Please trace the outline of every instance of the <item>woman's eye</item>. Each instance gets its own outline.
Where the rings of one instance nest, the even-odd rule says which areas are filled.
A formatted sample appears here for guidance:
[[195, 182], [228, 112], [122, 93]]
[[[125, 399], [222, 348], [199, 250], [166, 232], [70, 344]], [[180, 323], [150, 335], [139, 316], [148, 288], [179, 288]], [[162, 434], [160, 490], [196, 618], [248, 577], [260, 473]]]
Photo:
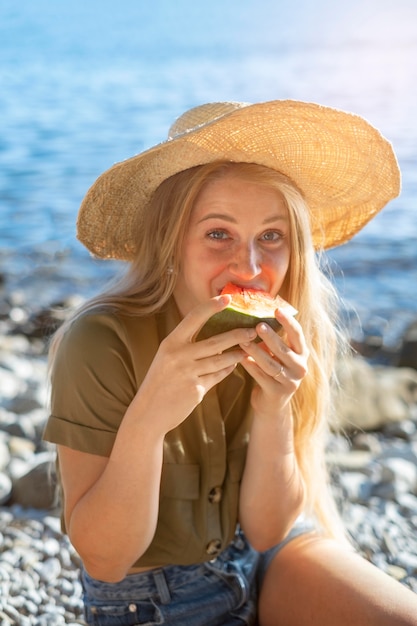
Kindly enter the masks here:
[[227, 238], [228, 236], [226, 232], [222, 230], [213, 230], [208, 233], [208, 237], [211, 239], [216, 240], [222, 240]]
[[276, 231], [266, 231], [261, 237], [264, 241], [271, 242], [279, 241], [283, 236], [282, 232]]

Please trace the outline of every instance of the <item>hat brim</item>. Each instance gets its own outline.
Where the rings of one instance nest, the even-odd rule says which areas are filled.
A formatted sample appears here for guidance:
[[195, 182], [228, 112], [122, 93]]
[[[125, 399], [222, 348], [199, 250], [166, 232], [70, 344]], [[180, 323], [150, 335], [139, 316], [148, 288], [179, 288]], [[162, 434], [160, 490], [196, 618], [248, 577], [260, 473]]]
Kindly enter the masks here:
[[359, 116], [316, 104], [288, 100], [266, 102], [242, 107], [194, 130], [162, 143], [136, 156], [115, 165], [100, 176], [88, 191], [81, 205], [77, 222], [77, 237], [96, 257], [131, 260], [135, 257], [138, 233], [137, 226], [155, 189], [166, 179], [179, 172], [200, 165], [220, 160], [256, 163], [278, 171], [289, 177], [302, 192], [311, 213], [312, 236], [316, 249], [329, 248], [345, 243], [362, 228], [391, 200], [400, 193], [400, 172], [390, 143], [371, 125]]

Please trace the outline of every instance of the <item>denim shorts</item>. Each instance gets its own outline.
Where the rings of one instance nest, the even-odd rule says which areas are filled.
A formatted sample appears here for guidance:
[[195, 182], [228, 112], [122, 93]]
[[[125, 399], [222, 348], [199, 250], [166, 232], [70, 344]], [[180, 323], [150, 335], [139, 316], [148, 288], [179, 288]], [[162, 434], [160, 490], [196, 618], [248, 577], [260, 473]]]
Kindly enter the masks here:
[[218, 557], [209, 562], [188, 566], [170, 566], [128, 576], [118, 583], [107, 583], [94, 579], [83, 569], [81, 575], [84, 592], [85, 617], [87, 624], [102, 626], [158, 625], [163, 624], [173, 626], [227, 626], [256, 625], [258, 593], [263, 577], [271, 560], [280, 549], [293, 538], [314, 529], [312, 522], [302, 520], [297, 522], [284, 541], [266, 552], [259, 553], [250, 546], [241, 530], [237, 530], [234, 540]]

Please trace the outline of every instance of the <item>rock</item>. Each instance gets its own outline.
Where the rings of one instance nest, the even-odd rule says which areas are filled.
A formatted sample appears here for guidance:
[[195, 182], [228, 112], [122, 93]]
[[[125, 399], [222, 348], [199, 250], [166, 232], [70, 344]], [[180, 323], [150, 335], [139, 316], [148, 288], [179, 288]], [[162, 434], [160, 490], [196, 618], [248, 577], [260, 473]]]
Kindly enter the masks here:
[[415, 495], [407, 493], [403, 493], [398, 495], [397, 500], [401, 508], [403, 515], [407, 517], [413, 516], [417, 516], [417, 498]]
[[41, 579], [46, 582], [56, 581], [59, 576], [61, 572], [61, 565], [59, 559], [54, 557], [51, 557], [42, 562], [38, 562], [34, 565], [34, 569], [38, 572]]
[[0, 335], [0, 356], [2, 360], [6, 354], [7, 355], [13, 354], [15, 355], [30, 354], [30, 344], [29, 340], [25, 337], [21, 335], [12, 336], [6, 333], [6, 331]]
[[48, 454], [40, 454], [35, 456], [35, 459], [25, 473], [13, 481], [12, 496], [12, 502], [28, 508], [49, 509], [53, 508], [56, 503], [56, 481], [54, 473], [54, 457]]
[[417, 465], [411, 461], [397, 457], [389, 457], [381, 460], [381, 481], [384, 483], [390, 483], [396, 486], [396, 494], [409, 492], [413, 494], [417, 493]]
[[406, 569], [408, 573], [413, 573], [413, 574], [417, 573], [417, 555], [406, 551], [398, 555], [398, 565]]
[[342, 474], [340, 481], [346, 495], [350, 502], [367, 502], [372, 494], [372, 483], [366, 475], [360, 472], [351, 471]]
[[382, 444], [374, 433], [364, 432], [356, 432], [352, 437], [352, 449], [359, 451], [369, 451], [374, 457], [382, 452]]
[[399, 367], [403, 367], [412, 368], [417, 370], [417, 320], [415, 320], [408, 328], [405, 332], [403, 337], [398, 359], [398, 363]]
[[335, 417], [332, 425], [335, 430], [342, 430], [351, 431], [356, 429], [371, 430], [379, 429], [390, 423], [412, 419], [417, 401], [417, 372], [409, 368], [398, 368], [386, 366], [372, 366], [360, 357], [352, 357], [341, 360], [337, 367], [337, 375], [340, 387], [335, 391]]
[[399, 422], [403, 420], [408, 420], [413, 416], [412, 410], [417, 404], [417, 371], [410, 368], [382, 367], [374, 367], [374, 374], [377, 381], [377, 385], [379, 393], [378, 400], [378, 405], [380, 408], [383, 423]]
[[340, 469], [346, 471], [360, 471], [363, 473], [367, 473], [367, 469], [373, 458], [373, 456], [371, 452], [364, 450], [354, 450], [346, 452], [329, 452], [326, 456], [327, 462], [332, 465], [336, 465]]
[[416, 434], [417, 430], [417, 424], [409, 420], [404, 420], [397, 422], [393, 422], [386, 425], [383, 430], [384, 434], [389, 437], [395, 437], [407, 440], [407, 441], [411, 439]]
[[13, 415], [13, 420], [6, 424], [3, 423], [2, 428], [3, 432], [8, 434], [11, 437], [27, 439], [33, 441], [35, 437], [35, 429], [30, 419], [23, 417], [17, 419], [16, 414], [9, 410], [9, 415]]
[[12, 491], [12, 482], [8, 475], [7, 476], [4, 472], [0, 472], [0, 505], [2, 505], [9, 501]]
[[22, 386], [22, 381], [17, 378], [14, 373], [10, 371], [0, 363], [0, 404], [4, 406], [5, 400], [14, 398], [20, 391]]
[[5, 470], [9, 464], [11, 459], [11, 456], [8, 444], [8, 438], [4, 432], [0, 431], [0, 471]]
[[14, 459], [18, 458], [24, 461], [29, 462], [33, 456], [35, 452], [36, 448], [35, 442], [29, 439], [23, 437], [19, 437], [11, 436], [8, 443], [8, 448], [10, 452]]
[[32, 392], [26, 392], [21, 394], [16, 394], [14, 398], [10, 399], [6, 404], [6, 409], [11, 412], [18, 415], [22, 415], [41, 408], [41, 405], [37, 399]]
[[400, 443], [396, 442], [386, 445], [380, 455], [377, 456], [375, 460], [379, 462], [385, 459], [394, 458], [398, 458], [406, 460], [417, 466], [417, 445], [409, 444], [401, 441]]
[[407, 575], [407, 570], [401, 567], [389, 564], [388, 563], [386, 570], [386, 571], [390, 576], [399, 581], [403, 580]]

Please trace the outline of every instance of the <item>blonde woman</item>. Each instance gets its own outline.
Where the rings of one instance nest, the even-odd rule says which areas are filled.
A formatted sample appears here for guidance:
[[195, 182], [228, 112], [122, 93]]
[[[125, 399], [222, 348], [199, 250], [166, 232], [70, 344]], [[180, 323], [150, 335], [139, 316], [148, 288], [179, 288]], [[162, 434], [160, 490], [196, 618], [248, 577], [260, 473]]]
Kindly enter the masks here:
[[[319, 269], [316, 252], [348, 240], [399, 191], [399, 172], [390, 146], [376, 130], [359, 117], [309, 103], [277, 101], [254, 105], [223, 103], [203, 105], [185, 113], [171, 128], [169, 140], [106, 171], [86, 194], [78, 218], [78, 237], [96, 257], [128, 260], [127, 274], [104, 294], [91, 300], [58, 331], [51, 347], [52, 397], [45, 438], [57, 444], [63, 508], [63, 526], [81, 557], [87, 623], [109, 626], [117, 624], [224, 625], [246, 624], [417, 625], [417, 597], [354, 553], [345, 537], [327, 479], [324, 455], [331, 406], [330, 387], [335, 358], [342, 343], [336, 327], [337, 296]], [[236, 328], [199, 341], [195, 338], [208, 320], [231, 303], [221, 290], [230, 283], [241, 289], [253, 289], [284, 298], [299, 311], [294, 317], [283, 306], [274, 312], [282, 331], [276, 332], [263, 322], [252, 328]]]

